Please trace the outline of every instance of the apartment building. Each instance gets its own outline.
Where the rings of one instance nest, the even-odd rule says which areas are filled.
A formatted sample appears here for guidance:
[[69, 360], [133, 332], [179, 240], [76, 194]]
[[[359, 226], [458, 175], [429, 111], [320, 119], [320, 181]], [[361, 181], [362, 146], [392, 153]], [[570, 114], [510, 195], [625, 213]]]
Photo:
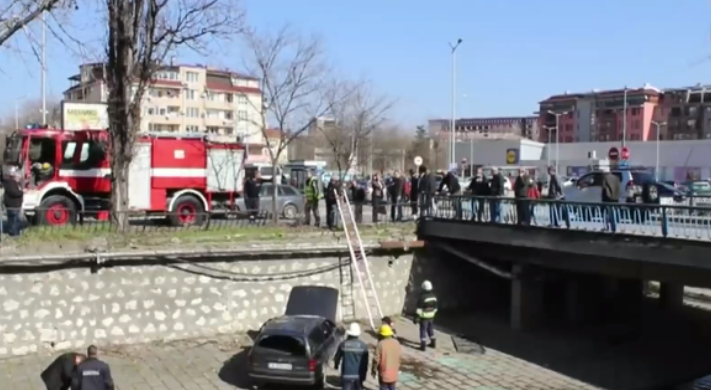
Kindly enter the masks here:
[[662, 95], [661, 91], [646, 83], [643, 87], [601, 91], [596, 90], [586, 93], [567, 93], [552, 96], [540, 102], [539, 119], [541, 130], [537, 141], [545, 143], [550, 142], [568, 143], [577, 142], [598, 142], [622, 140], [623, 136], [630, 141], [645, 141], [656, 136], [654, 122], [660, 120], [662, 113], [659, 108]]
[[[258, 79], [227, 70], [217, 69], [201, 65], [178, 65], [173, 64], [162, 67], [155, 75], [155, 79], [149, 86], [142, 104], [141, 131], [202, 132], [231, 138], [240, 137], [247, 143], [265, 144], [261, 130], [264, 119], [262, 112], [262, 96]], [[105, 79], [105, 64], [101, 63], [81, 64], [79, 74], [70, 77], [71, 87], [63, 93], [66, 101], [91, 103], [105, 103], [109, 97]]]
[[660, 121], [666, 124], [660, 128], [660, 139], [677, 140], [711, 139], [711, 86], [697, 85], [693, 87], [668, 89], [664, 90], [659, 110]]
[[[502, 117], [480, 118], [463, 118], [455, 120], [455, 137], [460, 140], [471, 139], [518, 139], [522, 138], [533, 139], [537, 139], [539, 131], [538, 121], [538, 117], [534, 116], [525, 116], [521, 117]], [[428, 121], [428, 130], [431, 136], [440, 136], [444, 134], [449, 134], [451, 125], [451, 119], [433, 119]]]

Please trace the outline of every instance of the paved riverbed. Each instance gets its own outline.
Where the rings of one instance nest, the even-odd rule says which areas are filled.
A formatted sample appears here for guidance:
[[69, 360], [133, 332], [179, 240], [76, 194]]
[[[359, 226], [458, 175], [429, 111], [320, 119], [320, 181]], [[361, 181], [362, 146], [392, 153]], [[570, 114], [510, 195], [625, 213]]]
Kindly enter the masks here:
[[[221, 336], [216, 338], [178, 341], [164, 344], [150, 344], [116, 347], [103, 351], [103, 359], [110, 363], [118, 390], [185, 390], [250, 389], [244, 373], [244, 337]], [[438, 334], [441, 345], [436, 351], [421, 352], [411, 348], [417, 340], [417, 331], [414, 325], [402, 321], [397, 325], [398, 333], [403, 339], [404, 355], [399, 389], [501, 390], [580, 390], [596, 388], [566, 376], [495, 350], [488, 349], [483, 353], [457, 353], [451, 338], [442, 333]], [[0, 361], [0, 381], [15, 390], [29, 390], [42, 389], [39, 373], [54, 357], [45, 355], [34, 355]], [[339, 388], [336, 378], [337, 373], [331, 369], [328, 388]], [[377, 389], [370, 377], [367, 384], [368, 389]], [[364, 339], [372, 345], [374, 341], [373, 337], [364, 334]]]

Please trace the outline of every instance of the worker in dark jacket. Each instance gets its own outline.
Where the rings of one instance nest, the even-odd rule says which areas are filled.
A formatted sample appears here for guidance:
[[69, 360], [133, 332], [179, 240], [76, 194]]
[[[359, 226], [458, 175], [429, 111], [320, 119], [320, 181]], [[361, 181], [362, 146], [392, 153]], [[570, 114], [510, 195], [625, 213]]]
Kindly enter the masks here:
[[84, 355], [72, 352], [62, 354], [58, 357], [41, 373], [41, 377], [46, 386], [47, 390], [69, 390], [77, 367], [85, 358]]
[[251, 222], [255, 221], [259, 211], [259, 204], [261, 188], [261, 184], [259, 180], [259, 173], [257, 173], [253, 176], [246, 178], [244, 188], [245, 204], [250, 221]]
[[443, 179], [440, 184], [438, 191], [441, 194], [443, 191], [444, 186], [446, 186], [448, 194], [453, 197], [450, 201], [451, 207], [453, 208], [457, 220], [462, 220], [462, 212], [461, 197], [458, 196], [461, 195], [461, 187], [458, 179], [455, 174], [456, 169], [452, 169], [446, 173]]
[[532, 180], [524, 169], [519, 169], [519, 174], [514, 183], [514, 191], [517, 215], [517, 223], [520, 225], [529, 225], [531, 218], [530, 200], [528, 198], [528, 192], [531, 185], [533, 185]]
[[[485, 197], [490, 196], [490, 181], [483, 175], [483, 170], [480, 166], [476, 171], [476, 174], [468, 186], [467, 191], [470, 195], [477, 197]], [[483, 198], [480, 198], [471, 200], [472, 214], [471, 219], [474, 221], [484, 222], [484, 213], [486, 200]]]
[[412, 215], [415, 216], [418, 212], [418, 208], [419, 188], [418, 190], [419, 179], [417, 175], [413, 169], [409, 169], [410, 191], [410, 199]]
[[[610, 204], [618, 203], [620, 195], [620, 179], [611, 173], [610, 172], [608, 167], [602, 167], [603, 174], [602, 177], [602, 202]], [[610, 205], [605, 207], [606, 224], [605, 229], [614, 232], [616, 231], [616, 217], [617, 211], [615, 205]]]
[[346, 332], [347, 339], [340, 344], [335, 355], [334, 362], [335, 369], [338, 370], [341, 366], [341, 380], [342, 390], [364, 390], [363, 384], [366, 380], [369, 354], [367, 344], [358, 338], [362, 332], [358, 323], [351, 323]]
[[326, 202], [326, 214], [327, 228], [333, 230], [335, 227], [336, 215], [336, 211], [337, 193], [341, 195], [340, 188], [340, 182], [333, 175], [325, 189], [324, 197]]
[[75, 372], [72, 382], [72, 390], [114, 390], [114, 385], [109, 365], [98, 359], [98, 350], [96, 346], [92, 345], [87, 350], [87, 357], [83, 362], [79, 364]]
[[414, 318], [415, 323], [419, 323], [420, 343], [420, 347], [422, 351], [426, 350], [428, 337], [430, 342], [429, 346], [432, 348], [436, 348], [436, 337], [434, 331], [434, 327], [433, 323], [438, 309], [438, 303], [437, 298], [433, 291], [433, 287], [431, 281], [424, 281], [422, 284], [422, 292], [418, 298], [415, 319]]
[[500, 198], [505, 196], [505, 182], [507, 179], [502, 175], [497, 167], [492, 167], [492, 177], [490, 187], [490, 195], [492, 198], [490, 202], [491, 223], [498, 223], [500, 219], [500, 200], [495, 198]]
[[14, 171], [7, 177], [3, 177], [2, 185], [4, 189], [3, 202], [6, 209], [8, 229], [8, 235], [13, 236], [19, 236], [21, 224], [21, 216], [24, 193], [21, 183], [21, 175], [18, 171]]

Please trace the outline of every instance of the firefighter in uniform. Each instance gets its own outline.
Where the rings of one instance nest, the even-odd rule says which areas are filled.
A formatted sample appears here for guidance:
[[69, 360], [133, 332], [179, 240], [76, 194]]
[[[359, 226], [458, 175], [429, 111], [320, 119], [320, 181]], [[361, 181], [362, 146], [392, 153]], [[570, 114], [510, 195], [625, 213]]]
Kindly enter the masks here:
[[438, 309], [438, 304], [436, 295], [432, 292], [433, 288], [431, 281], [424, 281], [421, 286], [423, 290], [418, 300], [415, 319], [415, 323], [419, 323], [420, 343], [420, 347], [422, 351], [426, 350], [428, 337], [430, 342], [429, 346], [432, 348], [436, 348], [436, 339], [433, 322]]
[[347, 339], [340, 344], [334, 358], [336, 371], [341, 367], [341, 372], [342, 390], [363, 390], [363, 383], [366, 379], [369, 353], [367, 344], [358, 338], [362, 332], [358, 323], [351, 323], [348, 330], [346, 331]]

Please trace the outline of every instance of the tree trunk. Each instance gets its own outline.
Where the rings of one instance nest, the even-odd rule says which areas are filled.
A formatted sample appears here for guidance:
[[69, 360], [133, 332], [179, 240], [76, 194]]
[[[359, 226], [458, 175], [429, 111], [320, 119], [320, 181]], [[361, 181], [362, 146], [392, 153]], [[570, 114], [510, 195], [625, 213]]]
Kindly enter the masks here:
[[273, 190], [272, 197], [273, 222], [276, 224], [278, 223], [280, 212], [277, 207], [278, 203], [278, 187], [281, 183], [281, 175], [277, 175], [277, 168], [278, 156], [272, 159], [272, 186]]
[[112, 175], [111, 200], [112, 210], [111, 209], [112, 220], [118, 232], [125, 232], [129, 227], [129, 220], [128, 216], [129, 204], [129, 167], [130, 163], [126, 162], [122, 155], [113, 157], [111, 161]]

